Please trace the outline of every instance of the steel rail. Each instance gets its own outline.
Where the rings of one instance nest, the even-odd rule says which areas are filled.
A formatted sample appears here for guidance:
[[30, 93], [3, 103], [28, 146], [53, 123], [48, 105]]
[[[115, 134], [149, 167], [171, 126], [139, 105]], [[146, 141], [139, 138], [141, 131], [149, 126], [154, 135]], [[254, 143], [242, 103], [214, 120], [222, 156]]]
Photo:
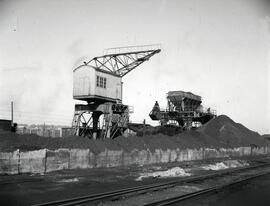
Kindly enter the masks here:
[[270, 171], [266, 172], [264, 172], [259, 174], [253, 175], [253, 176], [242, 179], [218, 186], [216, 186], [201, 190], [186, 194], [177, 196], [170, 198], [154, 202], [145, 204], [142, 206], [165, 206], [173, 204], [180, 202], [184, 200], [190, 199], [194, 197], [196, 197], [213, 192], [214, 192], [227, 188], [231, 186], [249, 181], [249, 180], [257, 178], [265, 175], [270, 174]]
[[169, 187], [174, 186], [181, 183], [187, 183], [205, 180], [207, 179], [225, 175], [228, 174], [245, 170], [249, 170], [254, 169], [261, 167], [269, 166], [270, 164], [270, 163], [266, 163], [264, 164], [260, 164], [258, 165], [239, 168], [229, 169], [225, 171], [220, 171], [204, 175], [197, 176], [193, 177], [189, 177], [184, 179], [165, 182], [166, 183], [158, 183], [140, 186], [127, 188], [113, 191], [109, 192], [100, 193], [91, 195], [87, 195], [79, 197], [71, 198], [43, 203], [31, 205], [34, 206], [70, 206], [94, 201], [101, 200], [114, 197], [117, 196], [125, 195], [138, 192], [142, 193], [146, 191], [148, 191], [160, 189], [164, 189], [165, 186]]

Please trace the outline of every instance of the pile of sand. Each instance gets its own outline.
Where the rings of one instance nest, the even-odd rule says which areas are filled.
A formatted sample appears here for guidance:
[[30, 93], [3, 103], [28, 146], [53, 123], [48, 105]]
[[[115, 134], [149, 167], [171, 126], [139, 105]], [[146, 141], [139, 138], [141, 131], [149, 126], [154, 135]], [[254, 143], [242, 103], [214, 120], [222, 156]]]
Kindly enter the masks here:
[[182, 168], [178, 167], [174, 167], [167, 170], [163, 171], [148, 172], [142, 173], [141, 173], [139, 177], [135, 179], [138, 181], [141, 181], [142, 179], [151, 177], [155, 178], [159, 178], [176, 177], [182, 177], [191, 176], [191, 174], [187, 172]]
[[0, 151], [12, 151], [18, 149], [26, 151], [29, 150], [35, 150], [45, 148], [54, 150], [60, 148], [89, 148], [92, 152], [97, 153], [106, 150], [104, 149], [130, 151], [136, 148], [137, 150], [148, 149], [152, 151], [156, 149], [163, 149], [163, 150], [180, 148], [199, 148], [204, 147], [213, 148], [217, 148], [221, 147], [228, 148], [243, 146], [259, 146], [270, 145], [270, 142], [268, 141], [257, 133], [250, 130], [240, 124], [236, 123], [224, 114], [213, 119], [196, 131], [188, 131], [172, 136], [168, 136], [164, 134], [160, 134], [128, 137], [119, 137], [115, 139], [96, 140], [96, 141], [81, 137], [74, 137], [52, 138], [41, 137], [34, 135], [20, 135], [8, 132], [0, 132]]
[[217, 162], [214, 164], [209, 164], [201, 167], [202, 169], [207, 170], [216, 170], [214, 171], [221, 170], [231, 168], [244, 167], [249, 166], [249, 163], [245, 162], [247, 161], [241, 160], [243, 161], [239, 160], [226, 160], [222, 162]]

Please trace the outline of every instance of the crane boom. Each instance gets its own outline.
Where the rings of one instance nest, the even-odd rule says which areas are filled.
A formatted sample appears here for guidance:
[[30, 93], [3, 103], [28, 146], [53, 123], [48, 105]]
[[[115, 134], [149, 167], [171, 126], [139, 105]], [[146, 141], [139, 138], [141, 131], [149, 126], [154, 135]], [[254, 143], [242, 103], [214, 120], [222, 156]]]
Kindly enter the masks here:
[[101, 70], [109, 72], [121, 77], [125, 76], [128, 73], [144, 62], [148, 60], [154, 55], [160, 52], [161, 50], [159, 45], [145, 45], [147, 46], [142, 46], [122, 47], [112, 48], [105, 50], [104, 55], [102, 56], [95, 57], [85, 64]]

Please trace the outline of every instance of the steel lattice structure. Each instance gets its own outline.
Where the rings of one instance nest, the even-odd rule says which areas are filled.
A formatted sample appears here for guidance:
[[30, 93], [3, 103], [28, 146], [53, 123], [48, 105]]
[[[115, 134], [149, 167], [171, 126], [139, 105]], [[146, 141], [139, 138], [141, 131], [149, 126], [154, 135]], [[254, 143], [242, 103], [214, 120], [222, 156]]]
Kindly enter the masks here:
[[[122, 77], [137, 67], [144, 62], [148, 60], [154, 55], [160, 52], [161, 50], [159, 45], [145, 45], [147, 46], [127, 47], [122, 47], [112, 48], [105, 50], [106, 55], [95, 57], [88, 62], [85, 62], [86, 65], [91, 65], [92, 67], [106, 71]], [[131, 50], [127, 52], [121, 52], [124, 50]], [[138, 51], [132, 51], [134, 52], [130, 51], [133, 50], [135, 49]], [[151, 49], [147, 49], [145, 48], [150, 48]], [[116, 51], [113, 53], [111, 52]]]

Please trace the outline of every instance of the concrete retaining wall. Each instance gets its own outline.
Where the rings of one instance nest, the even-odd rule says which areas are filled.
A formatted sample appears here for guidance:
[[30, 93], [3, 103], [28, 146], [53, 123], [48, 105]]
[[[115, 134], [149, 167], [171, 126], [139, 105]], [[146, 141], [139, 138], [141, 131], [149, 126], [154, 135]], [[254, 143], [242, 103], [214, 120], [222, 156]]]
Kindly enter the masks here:
[[0, 152], [0, 173], [3, 174], [18, 174], [19, 170], [19, 161], [20, 159], [19, 154], [19, 150], [17, 150], [13, 152]]
[[59, 170], [68, 169], [70, 168], [70, 150], [68, 149], [59, 149], [54, 151], [48, 150], [47, 149], [46, 158], [46, 165], [45, 172], [55, 171]]
[[169, 149], [165, 150], [157, 149], [152, 152], [149, 149], [145, 150], [139, 150], [135, 149], [129, 152], [121, 150], [118, 151], [106, 150], [98, 154], [94, 154], [88, 149], [60, 149], [52, 151], [45, 149], [35, 151], [21, 152], [17, 150], [13, 152], [0, 152], [0, 174], [41, 173], [66, 169], [110, 167], [132, 165], [136, 164], [141, 165], [160, 163], [178, 162], [208, 159], [215, 158], [238, 157], [246, 156], [265, 155], [270, 153], [270, 148], [266, 147], [239, 147], [228, 149], [223, 148], [217, 149], [208, 148], [192, 149]]
[[70, 169], [81, 168], [90, 168], [90, 150], [88, 149], [72, 149], [70, 150], [69, 163], [69, 167]]
[[46, 162], [46, 149], [41, 149], [43, 150], [31, 151], [25, 152], [21, 152], [20, 151], [19, 156], [18, 173], [43, 173], [45, 172]]

